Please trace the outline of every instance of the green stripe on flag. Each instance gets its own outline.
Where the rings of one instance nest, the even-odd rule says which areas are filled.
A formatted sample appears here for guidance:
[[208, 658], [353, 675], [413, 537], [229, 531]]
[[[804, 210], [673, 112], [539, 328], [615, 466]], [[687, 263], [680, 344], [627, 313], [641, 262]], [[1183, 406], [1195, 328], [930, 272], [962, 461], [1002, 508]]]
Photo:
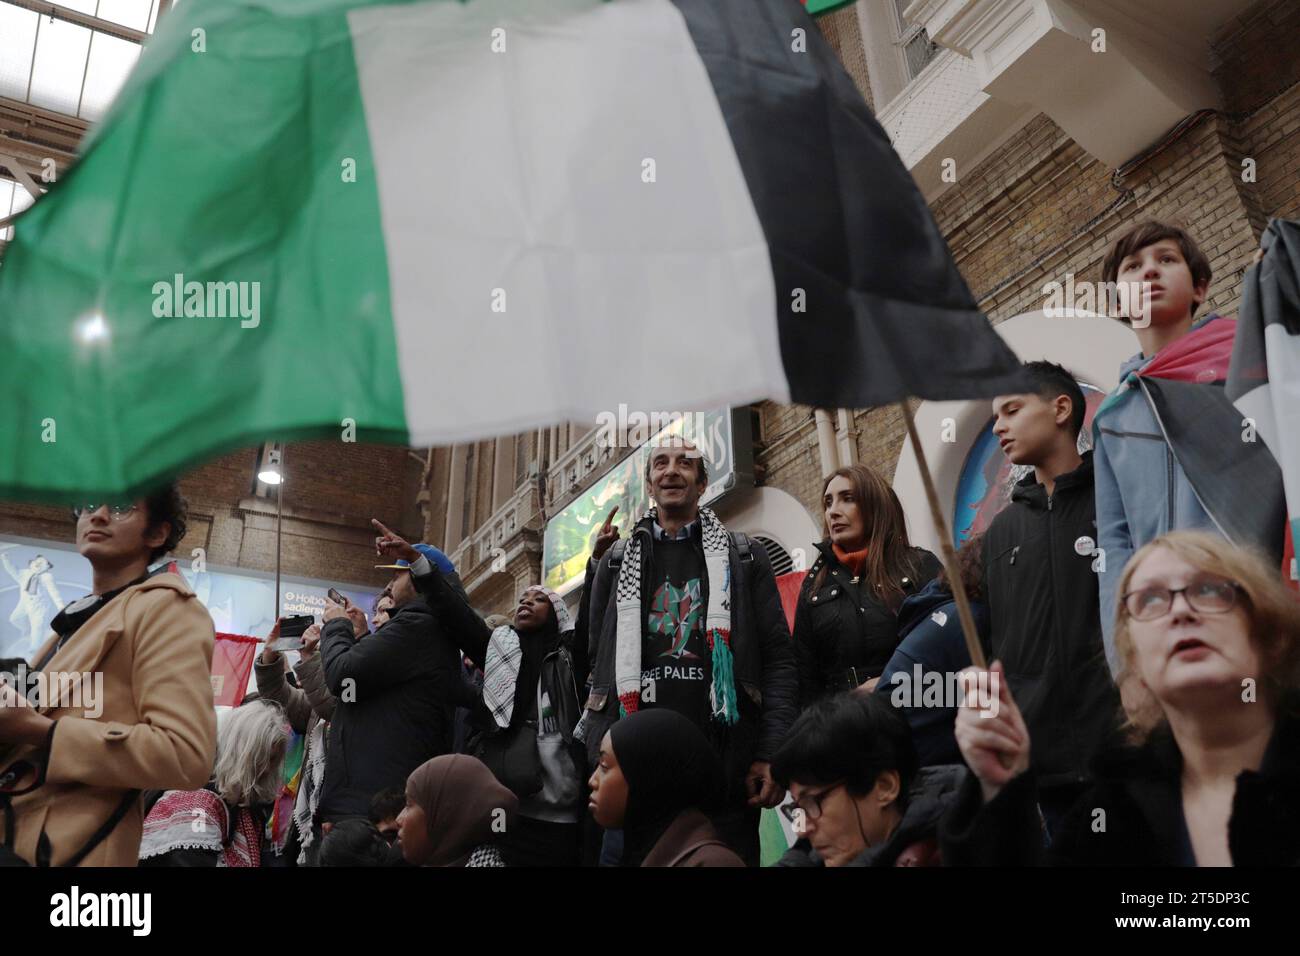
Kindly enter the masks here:
[[759, 827], [760, 845], [760, 866], [766, 867], [774, 865], [785, 853], [789, 848], [790, 844], [780, 820], [778, 809], [762, 808]]
[[[0, 435], [0, 495], [67, 501], [86, 493], [132, 494], [213, 454], [265, 440], [341, 436], [344, 418], [355, 420], [357, 439], [407, 442], [372, 154], [345, 14], [357, 0], [281, 0], [271, 8], [222, 0], [188, 0], [166, 17], [128, 84], [70, 174], [20, 219], [0, 272], [0, 397], [6, 409], [6, 428]], [[200, 306], [203, 316], [167, 316], [179, 274], [183, 308]]]

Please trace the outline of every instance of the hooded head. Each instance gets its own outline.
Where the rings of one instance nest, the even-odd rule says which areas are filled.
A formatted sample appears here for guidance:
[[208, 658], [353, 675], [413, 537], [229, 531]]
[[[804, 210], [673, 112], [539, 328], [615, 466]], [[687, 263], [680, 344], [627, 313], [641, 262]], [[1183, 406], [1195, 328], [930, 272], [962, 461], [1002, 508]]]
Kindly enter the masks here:
[[404, 857], [410, 864], [430, 866], [462, 866], [476, 848], [493, 842], [507, 829], [514, 817], [518, 803], [514, 794], [502, 785], [480, 760], [466, 755], [454, 754], [436, 757], [423, 764], [409, 775], [406, 787], [406, 805], [398, 817], [398, 840]]
[[[567, 607], [558, 593], [542, 585], [532, 585], [523, 592], [515, 613], [515, 626], [517, 630], [522, 631], [544, 628], [560, 635], [573, 631], [575, 627]], [[536, 602], [544, 599], [551, 610], [543, 622], [537, 623]], [[553, 629], [549, 626], [551, 622], [555, 622]]]
[[666, 708], [636, 712], [615, 722], [602, 745], [601, 763], [591, 781], [596, 816], [603, 816], [610, 827], [621, 823], [611, 818], [620, 816], [625, 838], [623, 866], [638, 866], [671, 824], [685, 810], [694, 808], [707, 813], [715, 808], [722, 792], [721, 762], [701, 730], [687, 718]]

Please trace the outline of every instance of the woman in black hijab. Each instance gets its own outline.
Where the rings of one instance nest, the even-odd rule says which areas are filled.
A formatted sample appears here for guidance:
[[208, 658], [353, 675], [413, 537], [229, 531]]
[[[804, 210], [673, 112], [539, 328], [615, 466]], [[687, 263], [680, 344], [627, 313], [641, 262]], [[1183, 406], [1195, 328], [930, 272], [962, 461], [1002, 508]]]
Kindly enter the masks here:
[[624, 835], [623, 866], [743, 867], [744, 863], [721, 839], [705, 814], [713, 809], [721, 791], [721, 769], [716, 755], [701, 731], [688, 719], [669, 709], [652, 709], [634, 713], [617, 721], [601, 740], [598, 765], [588, 782], [592, 790], [589, 807], [596, 823], [605, 828], [622, 828]]

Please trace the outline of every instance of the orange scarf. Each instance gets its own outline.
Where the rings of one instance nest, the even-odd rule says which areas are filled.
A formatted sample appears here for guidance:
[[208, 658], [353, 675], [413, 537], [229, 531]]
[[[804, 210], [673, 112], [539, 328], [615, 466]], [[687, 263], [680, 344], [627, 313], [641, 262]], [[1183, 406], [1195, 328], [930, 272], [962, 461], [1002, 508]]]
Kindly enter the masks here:
[[849, 570], [854, 577], [860, 577], [869, 550], [865, 547], [859, 550], [849, 551], [842, 550], [838, 545], [832, 544], [832, 550], [837, 559]]

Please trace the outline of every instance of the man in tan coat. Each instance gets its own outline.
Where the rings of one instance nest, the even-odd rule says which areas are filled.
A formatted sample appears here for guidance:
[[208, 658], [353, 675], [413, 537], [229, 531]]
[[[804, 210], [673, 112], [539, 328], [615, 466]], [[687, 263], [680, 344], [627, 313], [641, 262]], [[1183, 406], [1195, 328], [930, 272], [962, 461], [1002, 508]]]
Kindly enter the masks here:
[[216, 724], [210, 675], [215, 631], [210, 616], [180, 575], [165, 572], [148, 575], [148, 565], [171, 550], [185, 533], [185, 503], [173, 485], [130, 503], [90, 505], [77, 509], [77, 550], [92, 563], [92, 594], [65, 607], [52, 622], [54, 633], [36, 654], [26, 683], [20, 687], [0, 686], [0, 808], [4, 808], [0, 844], [29, 863], [39, 865], [136, 866], [143, 821], [139, 792], [146, 789], [198, 789], [208, 784], [215, 756]]

